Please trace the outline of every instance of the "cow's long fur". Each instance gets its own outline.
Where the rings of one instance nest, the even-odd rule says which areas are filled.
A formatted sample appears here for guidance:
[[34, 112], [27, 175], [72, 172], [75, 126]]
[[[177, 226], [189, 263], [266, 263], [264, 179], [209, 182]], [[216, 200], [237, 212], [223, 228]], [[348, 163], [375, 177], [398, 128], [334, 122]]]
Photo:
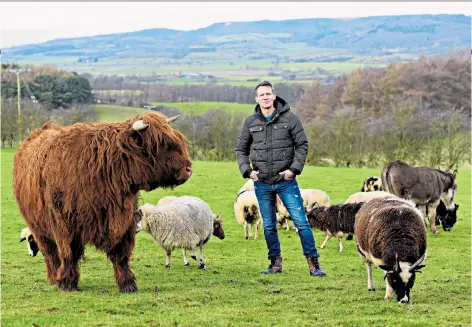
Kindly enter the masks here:
[[324, 248], [329, 239], [333, 236], [337, 237], [339, 241], [339, 250], [341, 253], [344, 249], [343, 246], [343, 238], [344, 234], [354, 234], [354, 228], [355, 216], [364, 203], [360, 203], [338, 204], [327, 207], [325, 206], [309, 208], [307, 212], [307, 216], [310, 226], [326, 233], [327, 235], [320, 248]]
[[[34, 131], [22, 142], [14, 157], [13, 183], [15, 196], [20, 210], [45, 258], [48, 279], [51, 284], [57, 283], [61, 290], [69, 291], [77, 289], [79, 274], [78, 262], [83, 256], [85, 244], [90, 243], [105, 252], [114, 265], [116, 283], [122, 292], [137, 292], [134, 276], [129, 267], [128, 262], [134, 246], [139, 190], [150, 191], [158, 187], [173, 187], [186, 181], [191, 173], [191, 165], [187, 152], [184, 136], [171, 128], [164, 116], [156, 113], [147, 113], [123, 122], [113, 123], [78, 123], [71, 126], [63, 126], [49, 122]], [[143, 120], [148, 126], [140, 130], [132, 129], [133, 122]]]
[[424, 215], [429, 215], [429, 223], [431, 232], [437, 234], [438, 232], [435, 225], [436, 209], [442, 199], [448, 210], [455, 210], [454, 199], [456, 188], [456, 171], [452, 173], [429, 167], [413, 167], [404, 162], [398, 161], [393, 161], [384, 168], [382, 172], [382, 183], [385, 190], [402, 198], [411, 200], [420, 207]]
[[[374, 290], [372, 275], [372, 263], [387, 271], [386, 298], [391, 298], [395, 287], [398, 301], [409, 301], [409, 291], [405, 292], [405, 281], [409, 281], [413, 286], [415, 270], [409, 271], [412, 266], [425, 256], [427, 244], [425, 227], [421, 213], [412, 202], [397, 198], [377, 198], [365, 204], [357, 214], [354, 229], [357, 241], [357, 247], [361, 257], [367, 265], [368, 275], [368, 287], [370, 291]], [[395, 280], [399, 283], [392, 283], [392, 276]], [[421, 265], [415, 269], [421, 269]]]

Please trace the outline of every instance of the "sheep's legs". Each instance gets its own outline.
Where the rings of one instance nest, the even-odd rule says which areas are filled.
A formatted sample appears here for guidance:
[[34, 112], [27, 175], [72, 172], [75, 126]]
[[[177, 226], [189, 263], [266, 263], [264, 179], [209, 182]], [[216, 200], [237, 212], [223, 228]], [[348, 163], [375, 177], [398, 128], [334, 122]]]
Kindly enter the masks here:
[[[393, 298], [393, 291], [394, 291], [392, 287], [390, 285], [388, 281], [388, 280], [387, 276], [385, 279], [386, 283], [386, 293], [384, 299], [389, 299]], [[387, 274], [386, 270], [385, 272], [384, 271], [385, 275]]]
[[186, 255], [186, 249], [182, 249], [183, 253], [184, 265], [185, 267], [189, 267], [189, 263]]
[[244, 222], [244, 229], [245, 239], [248, 240], [249, 238], [248, 233], [248, 229], [249, 227], [247, 222]]
[[368, 276], [368, 290], [371, 291], [375, 291], [374, 284], [373, 284], [372, 267], [372, 263], [366, 263], [367, 270]]
[[343, 244], [343, 237], [338, 237], [339, 243], [339, 252], [343, 252], [344, 249]]
[[320, 247], [321, 249], [325, 248], [326, 245], [328, 241], [332, 236], [331, 234], [327, 234], [327, 235], [324, 241]]
[[200, 265], [199, 268], [202, 269], [207, 270], [208, 268], [204, 263], [204, 248], [205, 244], [202, 242], [200, 245], [200, 262], [199, 260]]
[[171, 259], [171, 251], [167, 250], [166, 251], [166, 255], [167, 255], [166, 259], [166, 263], [165, 267], [166, 269], [170, 269]]
[[255, 226], [254, 240], [257, 240], [258, 238], [259, 229], [260, 221], [256, 221]]

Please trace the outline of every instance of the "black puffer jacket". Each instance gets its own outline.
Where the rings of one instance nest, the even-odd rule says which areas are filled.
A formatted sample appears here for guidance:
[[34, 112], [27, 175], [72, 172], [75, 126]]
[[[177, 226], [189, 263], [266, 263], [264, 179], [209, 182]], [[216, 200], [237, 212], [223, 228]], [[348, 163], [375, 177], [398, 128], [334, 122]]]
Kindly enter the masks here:
[[[267, 122], [260, 109], [259, 105], [256, 106], [254, 114], [247, 117], [244, 123], [237, 143], [236, 152], [237, 159], [240, 171], [244, 178], [248, 178], [252, 170], [259, 171], [258, 178], [263, 182], [270, 184], [275, 184], [283, 180], [283, 176], [278, 174], [286, 169], [290, 169], [295, 175], [299, 175], [302, 171], [305, 163], [308, 149], [308, 141], [302, 125], [297, 115], [291, 111], [289, 106], [281, 97], [276, 97], [274, 104], [275, 110], [270, 121]], [[249, 155], [251, 159], [252, 169], [249, 160]]]

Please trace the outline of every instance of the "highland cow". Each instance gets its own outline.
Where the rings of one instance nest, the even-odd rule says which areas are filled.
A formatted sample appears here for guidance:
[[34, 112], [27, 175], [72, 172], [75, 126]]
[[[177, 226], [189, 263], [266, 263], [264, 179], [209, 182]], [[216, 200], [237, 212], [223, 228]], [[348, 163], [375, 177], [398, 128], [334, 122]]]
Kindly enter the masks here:
[[192, 173], [191, 163], [188, 155], [184, 136], [168, 124], [178, 117], [167, 119], [160, 114], [149, 112], [123, 122], [113, 123], [79, 123], [69, 126], [63, 126], [49, 122], [34, 131], [23, 141], [15, 155], [13, 177], [14, 192], [20, 211], [32, 233], [45, 259], [48, 281], [64, 291], [77, 290], [79, 278], [79, 260], [83, 257], [85, 245], [89, 243], [106, 253], [113, 265], [116, 284], [121, 292], [138, 292], [135, 277], [129, 267], [129, 262], [135, 242], [136, 225], [140, 217], [137, 205], [140, 190], [150, 191], [159, 187], [174, 187], [187, 181]]

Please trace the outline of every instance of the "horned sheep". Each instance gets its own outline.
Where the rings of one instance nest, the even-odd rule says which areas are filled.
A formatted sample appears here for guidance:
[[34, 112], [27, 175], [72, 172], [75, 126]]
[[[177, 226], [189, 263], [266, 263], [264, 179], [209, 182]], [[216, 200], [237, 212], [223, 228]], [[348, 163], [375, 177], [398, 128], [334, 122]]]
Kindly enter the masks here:
[[204, 262], [204, 249], [205, 245], [213, 235], [221, 239], [225, 238], [221, 217], [214, 214], [206, 202], [196, 197], [188, 196], [182, 196], [175, 200], [171, 203], [160, 207], [149, 204], [145, 204], [139, 207], [142, 214], [142, 218], [137, 227], [137, 232], [143, 230], [149, 233], [157, 244], [165, 250], [167, 255], [165, 268], [169, 269], [171, 261], [171, 253], [176, 248], [182, 248], [183, 252], [185, 266], [188, 267], [189, 263], [186, 256], [186, 250], [192, 250], [191, 257], [197, 261], [196, 250], [198, 245], [200, 248], [200, 260], [198, 260], [200, 269], [208, 269]]
[[415, 204], [407, 200], [396, 198], [377, 198], [363, 205], [356, 216], [354, 230], [357, 241], [357, 249], [367, 268], [368, 276], [368, 291], [375, 291], [372, 275], [372, 265], [375, 264], [385, 272], [386, 286], [386, 299], [392, 298], [395, 291], [398, 303], [410, 302], [410, 293], [415, 281], [415, 275], [425, 265], [420, 265], [426, 257], [427, 242], [426, 237], [426, 230], [421, 212], [415, 208]]
[[327, 235], [320, 248], [324, 248], [329, 239], [333, 236], [337, 237], [339, 241], [339, 252], [343, 252], [343, 238], [344, 234], [350, 234], [354, 233], [354, 224], [356, 215], [364, 203], [356, 203], [340, 204], [329, 206], [314, 207], [315, 203], [312, 203], [307, 209], [307, 217], [311, 227], [318, 229], [326, 233]]
[[255, 191], [242, 190], [235, 199], [234, 206], [234, 210], [237, 222], [240, 224], [244, 225], [244, 229], [245, 239], [247, 240], [252, 237], [253, 232], [252, 230], [254, 226], [254, 240], [258, 240], [258, 235], [262, 222], [258, 201], [255, 194]]

